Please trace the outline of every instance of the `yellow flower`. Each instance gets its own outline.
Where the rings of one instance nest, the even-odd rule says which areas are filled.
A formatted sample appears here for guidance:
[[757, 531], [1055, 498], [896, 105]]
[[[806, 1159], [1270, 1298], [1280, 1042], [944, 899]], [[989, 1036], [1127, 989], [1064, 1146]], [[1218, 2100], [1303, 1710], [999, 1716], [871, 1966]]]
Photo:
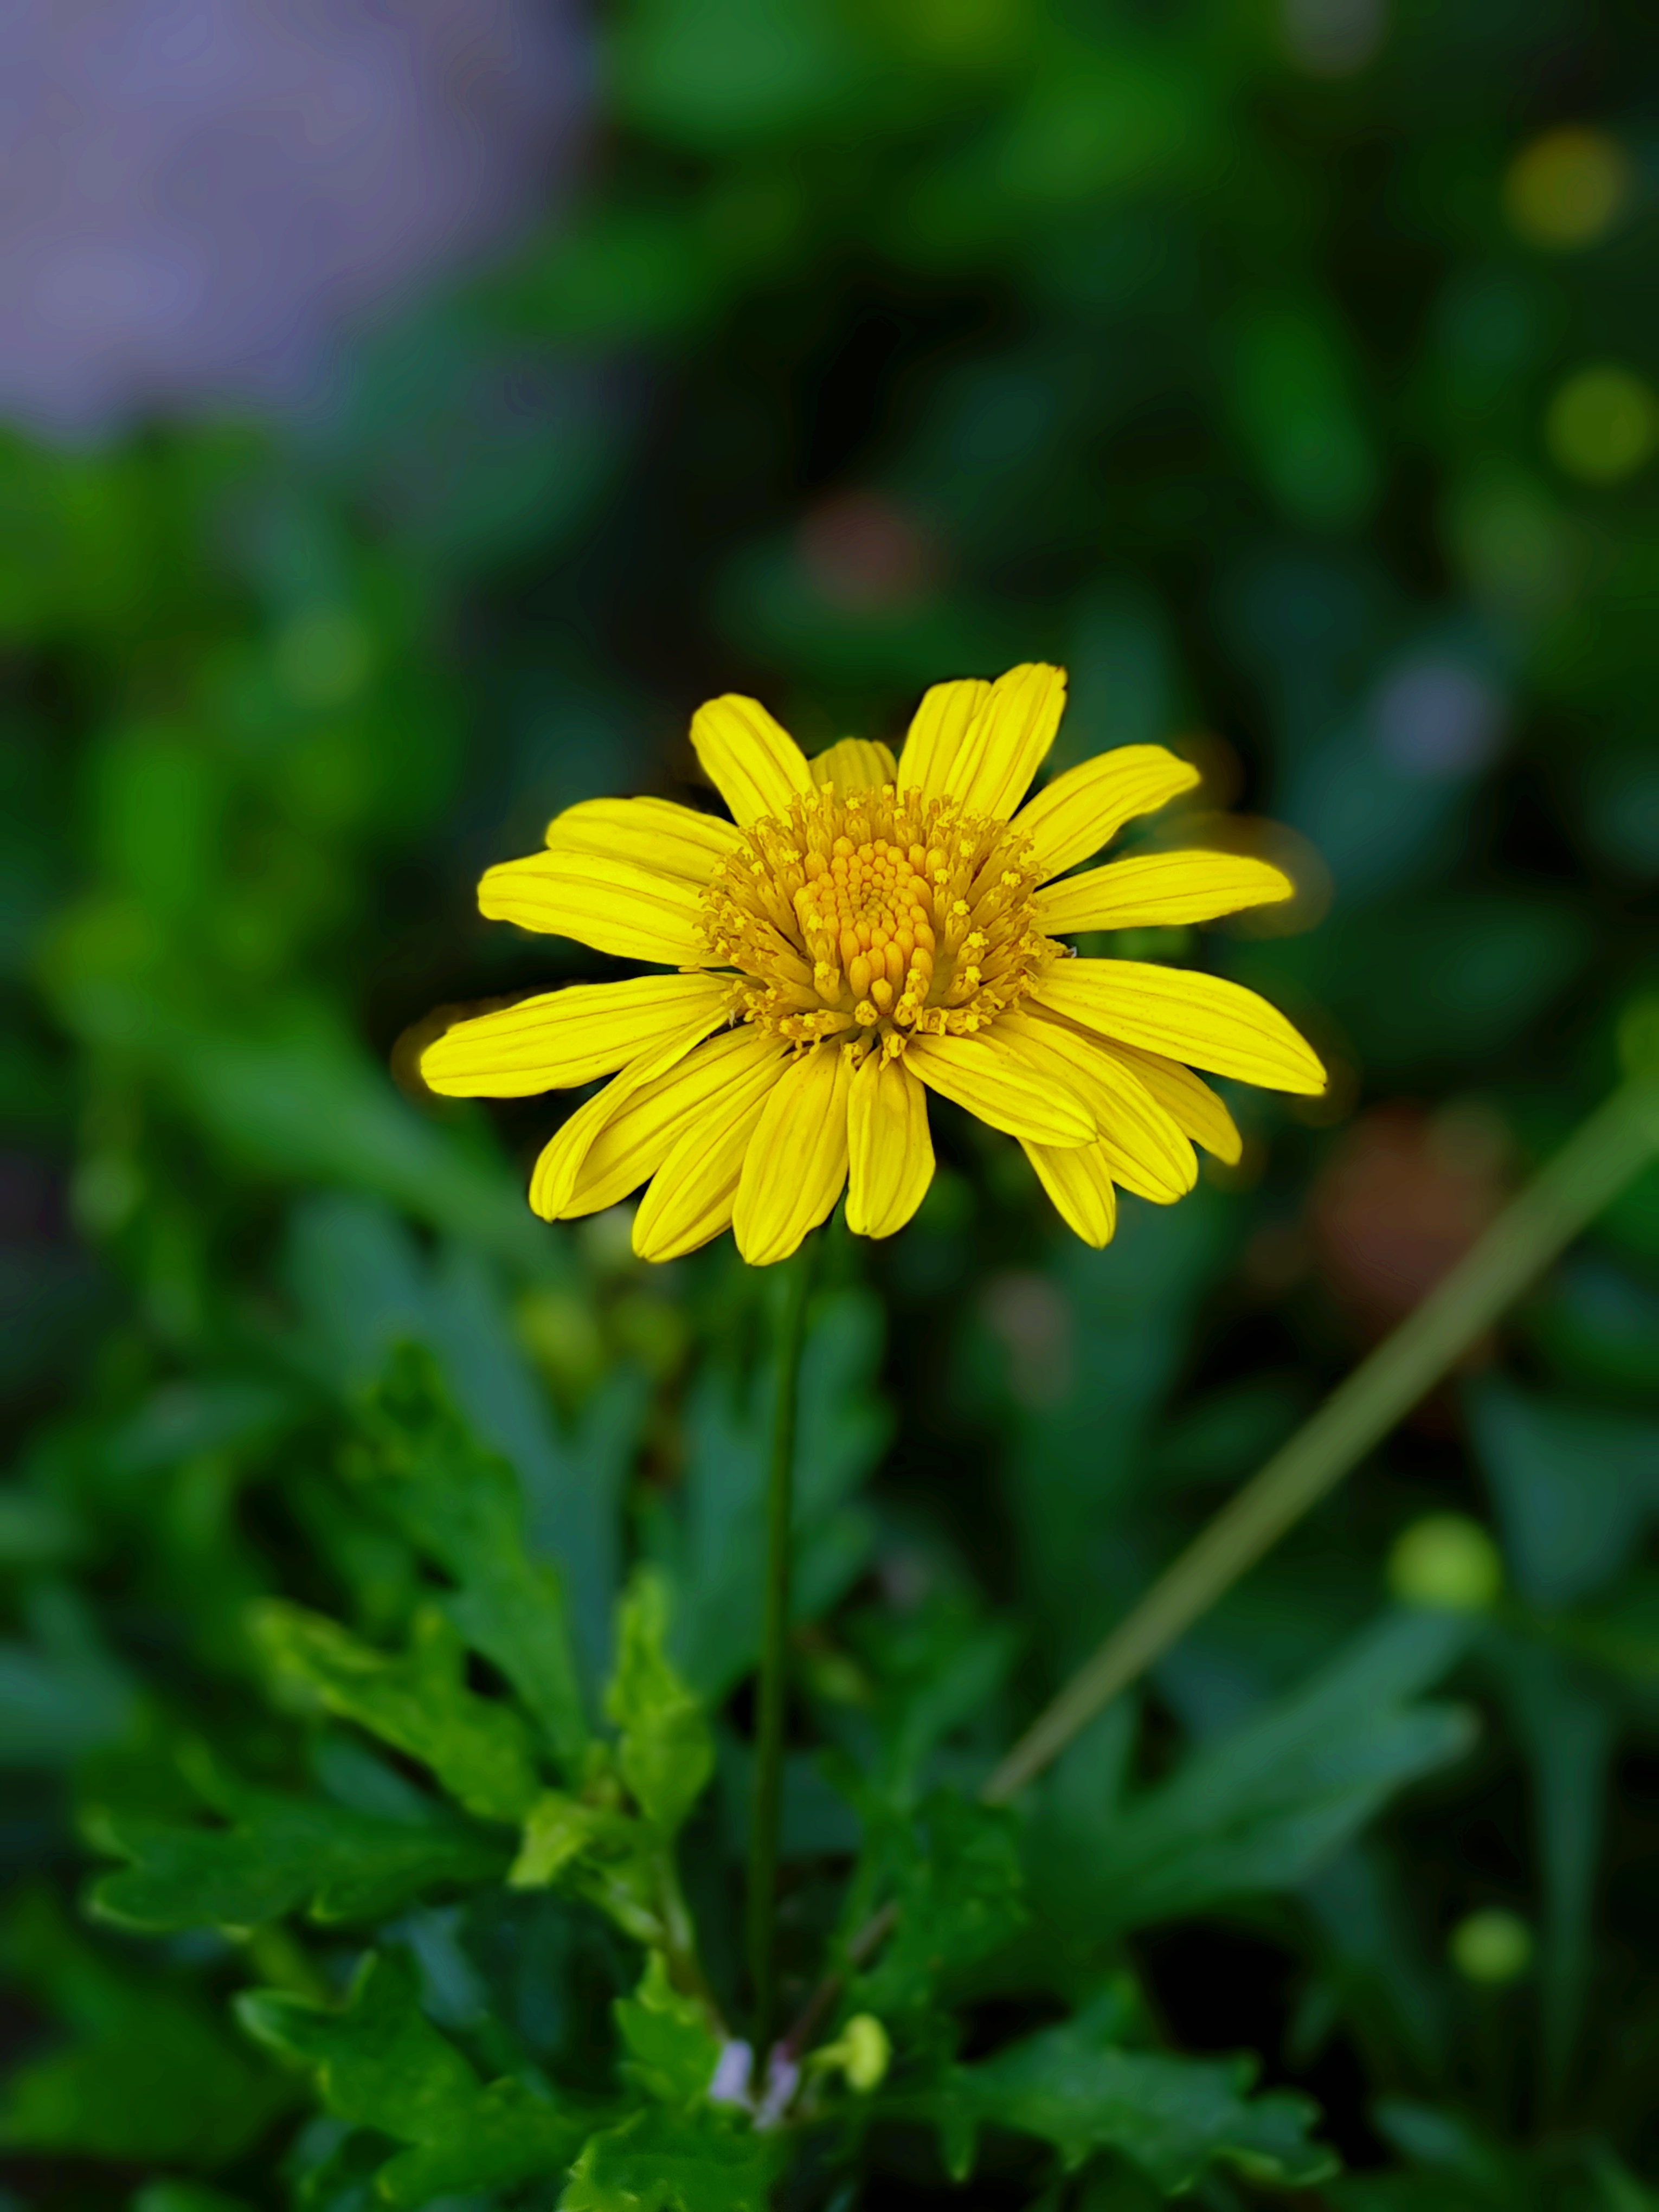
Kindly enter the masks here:
[[1150, 853], [1066, 876], [1123, 827], [1196, 783], [1196, 771], [1159, 746], [1125, 746], [1069, 769], [1021, 805], [1053, 741], [1065, 701], [1063, 672], [1024, 665], [997, 680], [940, 684], [923, 698], [896, 763], [886, 745], [848, 738], [811, 761], [757, 702], [726, 696], [698, 711], [690, 734], [700, 763], [732, 811], [729, 823], [658, 799], [595, 799], [556, 817], [542, 853], [489, 869], [479, 889], [483, 914], [677, 972], [556, 991], [455, 1025], [423, 1054], [424, 1079], [447, 1095], [517, 1097], [613, 1078], [566, 1121], [536, 1164], [530, 1203], [546, 1219], [573, 1218], [610, 1206], [649, 1180], [632, 1232], [641, 1257], [665, 1261], [732, 1228], [744, 1260], [763, 1265], [787, 1258], [847, 1191], [848, 1226], [871, 1237], [894, 1234], [915, 1214], [934, 1171], [927, 1103], [930, 1089], [1018, 1139], [1066, 1222], [1095, 1247], [1113, 1235], [1116, 1187], [1170, 1203], [1195, 1182], [1194, 1142], [1231, 1162], [1241, 1142], [1226, 1106], [1184, 1063], [1285, 1091], [1320, 1092], [1325, 1071], [1289, 1022], [1259, 996], [1218, 977], [1131, 961], [1073, 958], [1060, 939], [1074, 932], [1194, 923], [1291, 895], [1290, 879], [1261, 860], [1218, 852]]

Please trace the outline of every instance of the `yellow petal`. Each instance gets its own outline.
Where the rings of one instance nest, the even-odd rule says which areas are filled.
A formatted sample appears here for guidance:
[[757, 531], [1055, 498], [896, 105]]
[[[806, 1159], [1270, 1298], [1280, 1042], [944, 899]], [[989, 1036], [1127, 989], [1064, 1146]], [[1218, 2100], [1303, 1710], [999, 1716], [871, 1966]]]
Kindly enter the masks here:
[[508, 921], [526, 930], [565, 936], [603, 952], [673, 966], [699, 966], [708, 957], [699, 890], [685, 880], [625, 860], [586, 852], [549, 851], [489, 868], [479, 885], [479, 906], [485, 917]]
[[1029, 1141], [1073, 1146], [1094, 1142], [1099, 1133], [1091, 1110], [1073, 1090], [1039, 1071], [1003, 1036], [999, 1024], [974, 1036], [920, 1035], [910, 1041], [903, 1057], [910, 1070], [932, 1089], [959, 1104], [992, 1127]]
[[996, 1027], [1051, 1080], [1066, 1084], [1092, 1111], [1109, 1174], [1117, 1183], [1156, 1203], [1172, 1203], [1194, 1188], [1198, 1168], [1189, 1141], [1134, 1072], [1100, 1048], [1094, 1038], [1049, 1019], [1022, 1012], [1002, 1015]]
[[999, 677], [963, 738], [951, 768], [949, 794], [969, 811], [1004, 819], [1014, 813], [1052, 744], [1065, 707], [1066, 678], [1064, 670], [1042, 664], [1025, 664]]
[[897, 782], [898, 769], [890, 749], [884, 743], [848, 737], [813, 757], [808, 764], [815, 788], [830, 783], [837, 795], [844, 799], [854, 791], [878, 788]]
[[1292, 896], [1296, 886], [1282, 871], [1261, 860], [1223, 852], [1194, 851], [1138, 854], [1048, 885], [1036, 895], [1037, 923], [1046, 934], [1057, 935], [1083, 931], [1194, 923]]
[[848, 1165], [848, 1095], [851, 1074], [850, 1054], [842, 1047], [823, 1043], [807, 1051], [783, 1071], [769, 1094], [744, 1160], [733, 1212], [733, 1229], [739, 1250], [749, 1265], [770, 1265], [790, 1256], [807, 1234], [831, 1212], [846, 1182]]
[[702, 1116], [678, 1139], [655, 1174], [635, 1213], [632, 1233], [634, 1250], [643, 1260], [663, 1263], [696, 1250], [730, 1227], [742, 1164], [764, 1106], [764, 1097], [726, 1099], [719, 1110]]
[[691, 742], [702, 769], [731, 810], [737, 824], [744, 827], [762, 817], [786, 816], [792, 797], [811, 793], [812, 781], [806, 759], [793, 739], [759, 702], [735, 695], [727, 695], [700, 707], [691, 723]]
[[1225, 1103], [1198, 1075], [1175, 1060], [1118, 1042], [1104, 1048], [1114, 1057], [1127, 1064], [1188, 1138], [1227, 1164], [1236, 1164], [1243, 1155], [1243, 1139]]
[[1093, 757], [1061, 774], [1043, 787], [1015, 817], [1015, 827], [1034, 840], [1042, 877], [1054, 876], [1099, 850], [1132, 818], [1160, 807], [1200, 781], [1200, 770], [1158, 745], [1121, 747]]
[[545, 1218], [573, 1218], [609, 1207], [655, 1173], [687, 1129], [738, 1104], [757, 1101], [775, 1079], [789, 1048], [762, 1031], [745, 1024], [708, 1040], [671, 1064], [659, 1053], [623, 1071], [605, 1090], [579, 1109], [544, 1152], [532, 1183], [531, 1205]]
[[883, 1238], [901, 1230], [915, 1214], [933, 1176], [934, 1156], [928, 1127], [925, 1087], [903, 1061], [872, 1050], [852, 1076], [848, 1102], [848, 1188], [847, 1223], [854, 1234]]
[[720, 1023], [730, 1003], [731, 984], [716, 975], [651, 975], [617, 983], [572, 986], [459, 1022], [427, 1048], [421, 1058], [421, 1076], [433, 1091], [452, 1097], [517, 1097], [586, 1083], [681, 1036], [687, 1050]]
[[1113, 1237], [1116, 1218], [1115, 1193], [1104, 1150], [1100, 1145], [1073, 1148], [1060, 1148], [1024, 1142], [1024, 1150], [1063, 1220], [1082, 1240], [1098, 1249], [1104, 1247]]
[[1198, 972], [1127, 961], [1079, 959], [1056, 963], [1043, 978], [1038, 1000], [1095, 1034], [1265, 1087], [1314, 1096], [1324, 1091], [1328, 1077], [1318, 1058], [1284, 1016], [1258, 994], [1230, 981]]
[[740, 846], [742, 836], [732, 823], [667, 800], [647, 797], [631, 799], [599, 799], [580, 803], [560, 814], [547, 826], [546, 844], [552, 850], [590, 853], [627, 860], [687, 881], [701, 889], [708, 884], [717, 863]]
[[925, 695], [912, 721], [898, 762], [897, 780], [902, 788], [920, 788], [925, 799], [944, 798], [952, 793], [951, 770], [964, 735], [991, 693], [991, 685], [981, 679], [964, 679], [933, 685]]

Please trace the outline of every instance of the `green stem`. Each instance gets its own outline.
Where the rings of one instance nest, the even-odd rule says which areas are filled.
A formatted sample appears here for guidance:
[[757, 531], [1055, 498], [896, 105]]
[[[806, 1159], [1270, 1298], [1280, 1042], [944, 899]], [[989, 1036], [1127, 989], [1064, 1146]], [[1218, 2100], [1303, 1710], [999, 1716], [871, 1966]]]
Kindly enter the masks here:
[[755, 2003], [754, 2080], [757, 2092], [763, 2087], [776, 2025], [775, 1893], [781, 1794], [787, 1678], [793, 1503], [799, 1376], [814, 1240], [811, 1236], [790, 1263], [778, 1344], [778, 1370], [767, 1510], [768, 1547], [757, 1735], [756, 1774], [748, 1901], [748, 1949]]
[[1053, 1760], [1087, 1723], [1143, 1671], [1352, 1468], [1457, 1361], [1510, 1303], [1659, 1150], [1659, 1081], [1646, 1075], [1628, 1081], [1595, 1114], [1422, 1304], [1334, 1393], [1321, 1409], [1200, 1534], [1053, 1701], [990, 1778], [981, 1795], [989, 1803], [1006, 1802]]

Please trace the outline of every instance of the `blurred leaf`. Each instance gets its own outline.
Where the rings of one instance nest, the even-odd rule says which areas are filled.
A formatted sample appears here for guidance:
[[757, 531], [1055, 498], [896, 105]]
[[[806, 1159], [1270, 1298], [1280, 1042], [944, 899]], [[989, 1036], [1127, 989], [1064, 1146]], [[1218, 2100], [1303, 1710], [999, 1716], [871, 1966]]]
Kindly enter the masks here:
[[617, 1765], [644, 1815], [668, 1835], [677, 1832], [706, 1787], [714, 1768], [714, 1745], [702, 1706], [665, 1656], [670, 1601], [663, 1578], [648, 1570], [636, 1575], [618, 1610], [617, 1666], [605, 1697], [606, 1713], [622, 1732]]
[[[1055, 2146], [1066, 2169], [1075, 2169], [1096, 2152], [1115, 2151], [1134, 2161], [1166, 2195], [1185, 2194], [1212, 2160], [1233, 2166], [1254, 2183], [1307, 2188], [1336, 2171], [1335, 2157], [1308, 2136], [1319, 2114], [1310, 2100], [1282, 2091], [1253, 2099], [1248, 2094], [1257, 2069], [1254, 2059], [1202, 2061], [1121, 2047], [1123, 2009], [1109, 1992], [1078, 2018], [1018, 2041], [975, 2065], [951, 2070], [936, 2112], [952, 2174], [962, 2180], [973, 2170], [978, 2130], [991, 2125], [1037, 2136]], [[923, 2099], [907, 2100], [907, 2113], [919, 2117]]]
[[[730, 1371], [711, 1363], [693, 1385], [684, 1416], [688, 1467], [678, 1511], [665, 1504], [648, 1527], [653, 1552], [673, 1580], [677, 1601], [675, 1647], [692, 1685], [716, 1704], [758, 1657], [765, 1539], [764, 1496], [770, 1446], [771, 1367], [745, 1386]], [[885, 1446], [891, 1419], [875, 1394], [882, 1326], [879, 1306], [866, 1296], [841, 1291], [815, 1301], [800, 1372], [793, 1610], [797, 1620], [815, 1620], [841, 1597], [866, 1565], [873, 1535], [866, 1516], [847, 1500]]]
[[1243, 1894], [1298, 1887], [1405, 1784], [1462, 1754], [1473, 1739], [1473, 1720], [1462, 1709], [1407, 1703], [1455, 1662], [1473, 1633], [1463, 1617], [1423, 1613], [1386, 1617], [1312, 1681], [1224, 1738], [1199, 1749], [1169, 1780], [1131, 1800], [1100, 1830], [1081, 1827], [1060, 1841], [1051, 1825], [1036, 1833], [1040, 1855], [1030, 1868], [1033, 1894], [1045, 1910], [1094, 1934], [1167, 1920]]
[[485, 2087], [465, 2057], [427, 2020], [419, 2005], [413, 1971], [398, 1954], [380, 1953], [366, 1959], [341, 2009], [271, 1991], [250, 1992], [238, 2000], [238, 2017], [257, 2040], [295, 2063], [314, 2069], [325, 2106], [340, 2118], [413, 2147], [380, 2168], [379, 2191], [394, 2204], [416, 2207], [435, 2197], [562, 2172], [598, 2117], [591, 2106], [580, 2111], [547, 2102], [519, 2081], [506, 2079]]
[[3, 1951], [13, 1977], [48, 2001], [72, 2037], [65, 2048], [23, 2063], [0, 2091], [0, 2146], [20, 2151], [216, 2168], [249, 2150], [289, 2101], [283, 2082], [227, 2039], [216, 2000], [148, 1961], [139, 1967], [117, 1965], [63, 1921], [55, 1905], [40, 1898], [18, 1906], [4, 1935]]
[[104, 1875], [93, 1892], [93, 1910], [103, 1919], [133, 1929], [163, 1930], [212, 1926], [252, 1929], [302, 1905], [319, 1922], [364, 1921], [380, 1918], [427, 1889], [495, 1879], [504, 1868], [505, 1852], [495, 1840], [465, 1828], [434, 1804], [400, 1817], [380, 1817], [319, 1799], [290, 1798], [247, 1786], [198, 1764], [204, 1796], [228, 1822], [224, 1826], [185, 1826], [118, 1811], [100, 1810], [92, 1820], [98, 1844], [131, 1863], [125, 1870]]
[[428, 1608], [416, 1615], [410, 1649], [404, 1657], [392, 1658], [362, 1643], [335, 1623], [297, 1607], [271, 1600], [255, 1607], [250, 1628], [277, 1681], [300, 1686], [326, 1711], [357, 1723], [429, 1767], [445, 1789], [477, 1818], [517, 1826], [540, 1792], [529, 1735], [515, 1711], [480, 1697], [465, 1686], [465, 1653], [460, 1637], [442, 1613]]
[[587, 1741], [561, 1577], [550, 1565], [532, 1563], [526, 1550], [523, 1500], [510, 1466], [479, 1446], [442, 1396], [430, 1360], [412, 1347], [404, 1347], [377, 1397], [369, 1420], [375, 1450], [376, 1493], [410, 1540], [446, 1570], [459, 1586], [445, 1609], [468, 1644], [500, 1669], [541, 1727], [567, 1772], [579, 1771]]
[[717, 2118], [707, 2110], [687, 2115], [651, 2107], [588, 2141], [559, 2202], [559, 2212], [766, 2212], [773, 2181], [783, 2163], [785, 2147], [775, 2134], [769, 2136]]
[[118, 1742], [131, 1731], [138, 1713], [137, 1692], [126, 1670], [101, 1646], [90, 1616], [80, 1600], [67, 1586], [46, 1583], [28, 1593], [25, 1617], [33, 1641], [0, 1644], [0, 1769], [64, 1765]]
[[1647, 1528], [1659, 1515], [1659, 1419], [1643, 1420], [1527, 1393], [1493, 1379], [1470, 1390], [1468, 1399], [1476, 1449], [1493, 1494], [1510, 1571], [1521, 1595], [1534, 1605], [1552, 1608], [1572, 1603], [1605, 1587], [1626, 1566]]
[[1017, 1935], [1027, 1917], [1014, 1818], [1005, 1809], [978, 1806], [949, 1791], [934, 1791], [903, 1823], [881, 1823], [872, 1835], [861, 1882], [854, 1893], [864, 1910], [878, 1893], [896, 1909], [896, 1924], [874, 1961], [852, 1984], [851, 2006], [884, 2018], [924, 2010], [939, 2001], [939, 1984], [953, 1972], [992, 1955]]
[[682, 2106], [708, 2091], [722, 2046], [712, 2032], [702, 2005], [672, 1988], [665, 1954], [654, 1950], [648, 1954], [645, 1973], [634, 1996], [617, 2001], [613, 2009], [629, 2057], [623, 2061], [624, 2074], [648, 2097], [665, 2104]]

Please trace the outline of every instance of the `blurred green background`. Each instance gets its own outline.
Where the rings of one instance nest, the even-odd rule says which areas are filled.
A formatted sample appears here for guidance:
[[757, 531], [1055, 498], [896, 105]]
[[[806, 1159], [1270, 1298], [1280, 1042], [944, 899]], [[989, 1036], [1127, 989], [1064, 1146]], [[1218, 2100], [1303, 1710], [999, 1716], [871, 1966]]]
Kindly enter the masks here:
[[[434, 1346], [479, 1430], [509, 1450], [575, 1582], [593, 1667], [623, 1552], [672, 1554], [721, 1694], [746, 1662], [716, 1647], [734, 1559], [706, 1516], [667, 1527], [718, 1432], [706, 1378], [745, 1369], [768, 1291], [722, 1246], [660, 1273], [631, 1262], [623, 1224], [542, 1227], [522, 1193], [559, 1101], [462, 1109], [425, 1095], [413, 1068], [432, 1011], [625, 969], [477, 920], [476, 877], [583, 796], [686, 789], [690, 712], [720, 690], [761, 696], [810, 749], [848, 732], [893, 738], [928, 683], [1050, 658], [1073, 679], [1056, 765], [1121, 743], [1168, 742], [1205, 770], [1188, 830], [1266, 817], [1305, 888], [1288, 918], [1121, 947], [1212, 964], [1285, 1006], [1337, 1071], [1326, 1102], [1239, 1097], [1246, 1161], [1168, 1212], [1131, 1200], [1105, 1254], [1069, 1243], [1012, 1146], [939, 1113], [940, 1177], [916, 1225], [889, 1247], [836, 1249], [817, 1612], [801, 1662], [833, 1699], [859, 1609], [1006, 1638], [1012, 1674], [988, 1723], [1004, 1742], [1158, 1568], [1426, 1287], [1639, 1053], [1655, 988], [1659, 380], [1659, 18], [1640, 6], [1521, 0], [629, 0], [602, 12], [577, 176], [526, 234], [362, 339], [348, 392], [321, 422], [208, 413], [78, 446], [0, 437], [0, 1370], [14, 1455], [0, 1504], [0, 1729], [11, 2206], [114, 2205], [183, 2173], [271, 2203], [274, 2093], [217, 2010], [241, 1972], [223, 1944], [145, 1946], [82, 1929], [76, 1803], [168, 1795], [176, 1743], [206, 1735], [255, 1767], [283, 1759], [240, 1623], [248, 1597], [355, 1581], [362, 1621], [398, 1617], [397, 1579], [317, 1474], [319, 1409], [411, 1334]], [[1625, 2212], [1659, 2201], [1659, 1176], [1650, 1172], [1379, 1456], [1158, 1667], [1146, 1701], [1153, 1766], [1300, 1679], [1383, 1602], [1390, 1545], [1426, 1513], [1472, 1516], [1502, 1543], [1509, 1608], [1460, 1679], [1483, 1723], [1469, 1747], [1324, 1870], [1146, 1936], [1140, 1960], [1171, 2033], [1199, 2051], [1247, 2046], [1318, 2096], [1355, 2176], [1320, 2199], [1366, 2211], [1570, 2203]], [[184, 2109], [97, 2068], [161, 2020], [198, 2090]], [[902, 2168], [868, 2202], [921, 2202], [934, 2183]], [[1522, 1923], [1530, 1947], [1481, 1950], [1494, 1911]]]

